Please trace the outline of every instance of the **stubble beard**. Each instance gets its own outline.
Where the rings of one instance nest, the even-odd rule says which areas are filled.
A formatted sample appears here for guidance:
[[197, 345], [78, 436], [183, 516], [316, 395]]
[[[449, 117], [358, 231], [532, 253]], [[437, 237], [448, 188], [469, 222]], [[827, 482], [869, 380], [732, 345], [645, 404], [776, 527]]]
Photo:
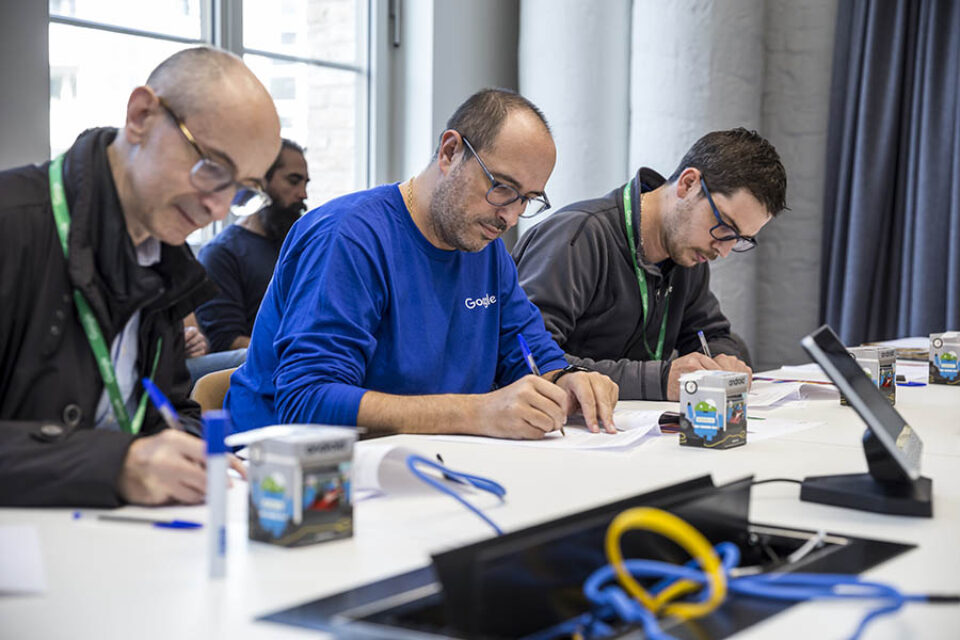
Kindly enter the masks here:
[[[462, 163], [453, 169], [447, 180], [440, 182], [433, 192], [429, 208], [430, 224], [437, 237], [446, 245], [463, 252], [480, 252], [492, 241], [484, 237], [477, 238], [471, 232], [479, 221], [473, 218], [467, 211], [464, 200], [465, 196], [464, 181], [458, 179], [465, 165]], [[496, 219], [486, 223], [503, 230], [503, 224]]]
[[[686, 267], [696, 266], [698, 263], [695, 252], [700, 251], [708, 261], [717, 257], [711, 250], [703, 251], [686, 243], [685, 239], [692, 236], [692, 225], [693, 207], [683, 203], [664, 221], [663, 231], [664, 243], [669, 258], [676, 263]], [[686, 253], [694, 253], [689, 258], [691, 264], [687, 264]]]

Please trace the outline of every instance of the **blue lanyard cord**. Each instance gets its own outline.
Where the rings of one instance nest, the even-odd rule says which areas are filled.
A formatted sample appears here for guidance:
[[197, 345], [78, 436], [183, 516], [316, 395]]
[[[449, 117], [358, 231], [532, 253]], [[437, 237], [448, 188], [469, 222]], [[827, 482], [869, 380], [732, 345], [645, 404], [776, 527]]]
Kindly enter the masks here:
[[[957, 602], [957, 597], [904, 594], [891, 585], [863, 580], [859, 576], [842, 574], [775, 573], [729, 577], [729, 573], [740, 561], [739, 549], [730, 542], [717, 544], [715, 549], [728, 576], [728, 590], [733, 593], [766, 599], [798, 602], [817, 599], [858, 600], [878, 600], [880, 604], [865, 615], [850, 638], [857, 640], [871, 621], [883, 615], [895, 612], [908, 602]], [[667, 640], [675, 638], [662, 631], [654, 613], [626, 594], [616, 582], [617, 578], [613, 566], [608, 564], [594, 571], [584, 583], [584, 594], [594, 607], [592, 611], [530, 636], [526, 640], [541, 640], [578, 635], [586, 639], [613, 637], [613, 625], [621, 623], [642, 625], [645, 635], [653, 640]], [[649, 592], [654, 595], [679, 579], [693, 580], [704, 586], [708, 584], [707, 577], [694, 560], [683, 566], [652, 560], [625, 560], [625, 567], [636, 578], [662, 578]], [[694, 601], [706, 599], [708, 591], [705, 587]]]
[[489, 517], [454, 490], [447, 486], [439, 479], [417, 468], [417, 465], [428, 467], [440, 472], [444, 478], [470, 485], [478, 489], [491, 493], [503, 501], [506, 491], [502, 485], [490, 479], [453, 470], [443, 465], [418, 455], [410, 455], [407, 459], [407, 465], [413, 475], [441, 492], [451, 496], [491, 526], [498, 535], [503, 535], [502, 531]]

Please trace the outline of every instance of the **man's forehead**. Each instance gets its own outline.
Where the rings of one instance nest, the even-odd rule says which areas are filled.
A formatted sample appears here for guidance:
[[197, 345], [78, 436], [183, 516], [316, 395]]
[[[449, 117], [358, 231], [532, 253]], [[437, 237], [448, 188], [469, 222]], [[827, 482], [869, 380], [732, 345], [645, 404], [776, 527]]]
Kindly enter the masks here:
[[280, 142], [279, 136], [275, 137], [258, 122], [255, 117], [245, 116], [221, 109], [208, 109], [197, 112], [188, 124], [201, 145], [214, 159], [232, 164], [236, 170], [238, 179], [262, 179], [274, 159]]
[[555, 163], [556, 151], [552, 138], [542, 123], [533, 114], [517, 111], [508, 116], [493, 143], [486, 151], [480, 152], [488, 164], [488, 168], [502, 178], [508, 177], [525, 191], [542, 191]]
[[740, 188], [729, 196], [718, 194], [714, 195], [715, 204], [720, 212], [735, 224], [741, 234], [750, 236], [755, 235], [765, 224], [771, 220], [772, 216], [763, 204], [745, 188]]
[[295, 149], [287, 147], [282, 148], [280, 156], [281, 160], [281, 166], [284, 171], [290, 171], [305, 174], [307, 166], [305, 158], [303, 154]]

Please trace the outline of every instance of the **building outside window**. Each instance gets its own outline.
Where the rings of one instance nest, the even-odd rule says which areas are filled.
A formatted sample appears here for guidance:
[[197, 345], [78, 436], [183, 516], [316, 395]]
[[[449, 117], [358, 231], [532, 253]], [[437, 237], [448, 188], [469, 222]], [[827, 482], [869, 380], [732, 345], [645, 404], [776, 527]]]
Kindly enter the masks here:
[[[370, 0], [155, 0], [148, 5], [125, 0], [50, 0], [50, 146], [53, 157], [65, 151], [83, 130], [95, 126], [123, 124], [127, 97], [134, 87], [144, 83], [150, 71], [166, 57], [179, 50], [201, 44], [214, 44], [240, 54], [275, 99], [283, 134], [306, 148], [311, 181], [308, 187], [308, 207], [313, 208], [337, 196], [369, 186], [367, 133], [370, 114], [369, 32], [370, 34]], [[224, 223], [216, 223], [191, 235], [188, 241], [196, 248], [214, 236]]]

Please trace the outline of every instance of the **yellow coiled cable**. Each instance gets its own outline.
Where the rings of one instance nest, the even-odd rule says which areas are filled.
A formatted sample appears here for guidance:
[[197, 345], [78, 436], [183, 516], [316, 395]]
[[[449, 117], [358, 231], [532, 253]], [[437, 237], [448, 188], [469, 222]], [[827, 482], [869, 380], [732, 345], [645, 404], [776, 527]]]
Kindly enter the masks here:
[[[682, 621], [707, 615], [713, 611], [724, 601], [727, 591], [727, 580], [720, 560], [709, 541], [697, 530], [681, 518], [660, 509], [645, 507], [627, 509], [615, 517], [608, 528], [605, 541], [607, 559], [614, 568], [620, 583], [628, 593], [655, 614], [674, 616]], [[655, 596], [646, 591], [625, 568], [620, 542], [621, 538], [627, 531], [639, 529], [651, 531], [673, 541], [685, 550], [696, 560], [707, 576], [709, 596], [704, 602], [672, 602], [678, 598], [700, 589], [700, 583], [683, 579], [675, 582]]]

